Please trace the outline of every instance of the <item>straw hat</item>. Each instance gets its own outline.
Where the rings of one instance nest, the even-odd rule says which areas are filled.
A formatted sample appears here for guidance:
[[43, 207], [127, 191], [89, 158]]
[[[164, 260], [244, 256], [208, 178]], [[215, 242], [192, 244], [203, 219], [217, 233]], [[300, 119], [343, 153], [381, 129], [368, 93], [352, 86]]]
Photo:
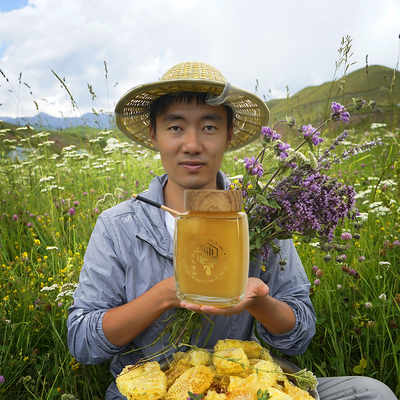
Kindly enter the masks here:
[[167, 94], [184, 91], [195, 92], [204, 92], [209, 94], [206, 103], [210, 105], [228, 105], [234, 110], [234, 117], [233, 138], [227, 151], [237, 149], [257, 139], [260, 135], [261, 127], [267, 125], [269, 120], [269, 111], [264, 101], [255, 94], [231, 85], [219, 71], [211, 65], [200, 62], [186, 62], [175, 65], [166, 72], [159, 81], [137, 86], [128, 91], [118, 102], [115, 109], [115, 117], [118, 128], [128, 137], [139, 144], [151, 150], [157, 150], [151, 143], [149, 135], [149, 112], [151, 104], [158, 98]]

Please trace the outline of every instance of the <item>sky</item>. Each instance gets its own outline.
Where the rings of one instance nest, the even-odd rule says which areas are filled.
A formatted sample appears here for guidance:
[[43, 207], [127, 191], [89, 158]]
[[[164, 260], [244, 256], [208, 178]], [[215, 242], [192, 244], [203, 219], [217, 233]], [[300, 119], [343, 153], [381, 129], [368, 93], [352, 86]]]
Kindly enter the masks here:
[[[338, 2], [323, 0], [86, 0], [0, 0], [0, 117], [31, 117], [42, 111], [53, 116], [71, 117], [93, 111], [112, 112], [119, 98], [133, 86], [158, 80], [171, 66], [184, 61], [203, 61], [216, 67], [232, 84], [270, 99], [286, 97], [286, 86], [293, 95], [305, 87], [331, 81], [334, 76], [340, 78], [344, 72], [341, 66], [335, 74], [342, 38], [350, 35], [352, 43], [349, 72], [365, 67], [367, 54], [369, 65], [381, 65], [399, 69], [400, 0], [350, 0]], [[73, 109], [67, 87], [78, 107]], [[89, 92], [89, 84], [96, 97]]]

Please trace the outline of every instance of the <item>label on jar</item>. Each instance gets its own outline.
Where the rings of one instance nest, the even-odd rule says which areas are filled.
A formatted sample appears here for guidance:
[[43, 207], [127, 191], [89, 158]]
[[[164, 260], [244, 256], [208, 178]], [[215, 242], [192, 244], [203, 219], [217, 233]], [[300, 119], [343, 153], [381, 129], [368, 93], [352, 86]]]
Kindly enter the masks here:
[[183, 255], [183, 263], [185, 272], [193, 279], [200, 282], [212, 282], [222, 277], [227, 269], [227, 257], [223, 248], [216, 242], [207, 238], [203, 238], [194, 240], [184, 248]]

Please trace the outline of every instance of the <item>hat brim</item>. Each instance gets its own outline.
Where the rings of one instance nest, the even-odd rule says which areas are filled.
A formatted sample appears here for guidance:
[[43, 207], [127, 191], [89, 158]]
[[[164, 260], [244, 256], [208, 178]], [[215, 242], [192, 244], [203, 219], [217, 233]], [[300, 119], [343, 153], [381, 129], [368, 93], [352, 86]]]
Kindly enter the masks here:
[[[149, 129], [150, 122], [149, 113], [151, 104], [158, 98], [164, 95], [179, 92], [203, 92], [212, 95], [219, 96], [225, 87], [225, 83], [201, 79], [180, 79], [178, 80], [159, 81], [134, 87], [121, 97], [115, 108], [115, 118], [117, 126], [122, 133], [137, 143], [146, 148], [157, 151], [150, 140]], [[269, 119], [269, 111], [264, 101], [258, 96], [252, 93], [231, 85], [225, 104], [231, 107], [234, 112], [233, 138], [226, 151], [231, 151], [247, 145], [257, 139], [260, 135], [262, 126], [267, 126]]]

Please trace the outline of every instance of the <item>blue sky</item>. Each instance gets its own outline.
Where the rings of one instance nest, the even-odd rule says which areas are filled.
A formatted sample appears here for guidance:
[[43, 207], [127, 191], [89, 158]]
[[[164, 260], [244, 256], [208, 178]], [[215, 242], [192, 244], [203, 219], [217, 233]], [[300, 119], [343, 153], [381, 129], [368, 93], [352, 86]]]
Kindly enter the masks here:
[[[368, 53], [369, 65], [377, 64], [395, 68], [399, 60], [400, 0], [384, 0], [377, 4], [376, 0], [351, 0], [341, 3], [324, 0], [209, 0], [30, 0], [0, 0], [0, 68], [9, 81], [0, 76], [0, 117], [31, 116], [37, 114], [36, 103], [41, 111], [56, 116], [70, 116], [73, 111], [69, 97], [52, 71], [64, 80], [82, 113], [94, 110], [112, 111], [120, 96], [133, 86], [159, 79], [167, 69], [179, 62], [196, 60], [207, 62], [217, 67], [232, 84], [254, 92], [256, 79], [259, 81], [258, 93], [269, 98], [285, 98], [287, 85], [292, 95], [307, 86], [320, 84], [332, 80], [342, 37], [350, 35], [352, 39], [352, 52], [350, 72], [365, 66], [365, 58]], [[97, 96], [93, 102], [87, 84], [91, 84]], [[105, 78], [104, 60], [107, 64], [109, 79]], [[344, 71], [338, 70], [339, 79]]]
[[5, 12], [10, 11], [15, 9], [19, 9], [27, 5], [28, 5], [28, 0], [0, 0], [0, 12]]

